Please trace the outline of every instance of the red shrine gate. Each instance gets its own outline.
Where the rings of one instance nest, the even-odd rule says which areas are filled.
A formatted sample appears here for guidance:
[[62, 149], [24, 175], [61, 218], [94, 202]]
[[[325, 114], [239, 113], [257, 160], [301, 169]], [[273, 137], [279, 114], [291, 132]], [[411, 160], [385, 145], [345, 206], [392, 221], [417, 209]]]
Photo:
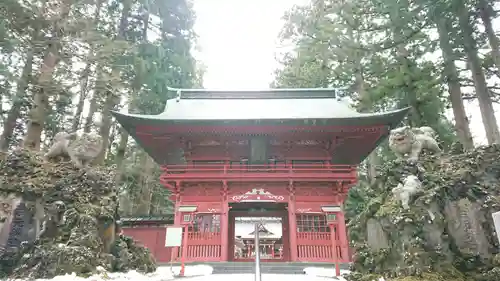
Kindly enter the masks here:
[[[341, 210], [349, 189], [356, 181], [356, 167], [406, 114], [407, 109], [381, 114], [358, 114], [332, 96], [332, 90], [306, 89], [302, 90], [284, 89], [262, 92], [242, 91], [231, 93], [222, 91], [178, 90], [178, 98], [167, 101], [166, 112], [156, 116], [148, 116], [114, 113], [119, 122], [163, 169], [161, 181], [173, 194], [171, 198], [175, 203], [174, 225], [189, 225], [188, 239], [185, 257], [187, 261], [226, 261], [251, 259], [253, 251], [262, 251], [273, 261], [346, 262], [350, 260], [344, 215]], [[265, 238], [264, 249], [253, 249], [249, 237], [236, 237], [240, 227], [235, 218], [272, 218], [262, 222], [263, 229], [273, 234]], [[154, 255], [164, 257], [167, 250], [156, 248]], [[182, 253], [174, 248], [172, 255], [177, 261]]]
[[[177, 200], [177, 208], [184, 206], [196, 206], [196, 214], [189, 232], [187, 260], [192, 261], [219, 261], [234, 260], [234, 245], [235, 217], [282, 217], [283, 229], [283, 252], [282, 261], [335, 261], [331, 245], [336, 245], [338, 260], [345, 262], [349, 261], [346, 229], [342, 212], [333, 212], [336, 218], [328, 223], [326, 214], [322, 207], [326, 209], [341, 205], [344, 190], [339, 192], [332, 189], [317, 189], [311, 186], [299, 188], [292, 185], [288, 187], [283, 184], [269, 184], [267, 188], [253, 188], [255, 184], [238, 184], [217, 187], [213, 186], [184, 188], [179, 196], [181, 200]], [[181, 224], [185, 221], [191, 221], [190, 213], [178, 212], [175, 218], [174, 224]], [[253, 207], [261, 206], [264, 202], [268, 204], [266, 209], [253, 212], [248, 211]], [[268, 206], [273, 204], [282, 206], [281, 211]], [[209, 201], [217, 198], [219, 202]], [[229, 226], [224, 229], [221, 225]], [[354, 169], [350, 174], [354, 176]], [[238, 211], [232, 211], [233, 207]]]

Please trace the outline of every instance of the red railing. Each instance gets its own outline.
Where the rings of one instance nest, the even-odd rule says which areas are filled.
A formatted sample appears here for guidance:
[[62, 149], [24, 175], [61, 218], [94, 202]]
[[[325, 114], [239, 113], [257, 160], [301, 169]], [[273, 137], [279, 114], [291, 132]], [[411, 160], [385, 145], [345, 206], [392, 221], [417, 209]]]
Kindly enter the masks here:
[[191, 262], [194, 261], [220, 261], [221, 257], [221, 248], [222, 246], [221, 233], [217, 232], [189, 232], [188, 235], [188, 246], [186, 260]]
[[[350, 261], [350, 257], [347, 257], [348, 253], [342, 253], [342, 244], [347, 241], [341, 242], [337, 223], [332, 226], [327, 224], [325, 215], [321, 214], [303, 214], [297, 216], [297, 221], [296, 223], [298, 230], [296, 238], [297, 248], [297, 257], [299, 261], [333, 262], [337, 261], [345, 263]], [[335, 227], [334, 236], [335, 244], [332, 240], [332, 234], [331, 227]], [[335, 245], [335, 251], [333, 251]]]
[[297, 238], [297, 245], [298, 261], [306, 261], [329, 262], [336, 261], [345, 263], [350, 261], [350, 257], [343, 257], [341, 247], [340, 245], [341, 241], [337, 239], [337, 244], [335, 253], [338, 257], [334, 258], [334, 253], [332, 249], [331, 233], [324, 233], [320, 234], [314, 233], [298, 233]]
[[164, 165], [162, 168], [164, 172], [161, 178], [164, 181], [179, 180], [201, 180], [238, 179], [244, 178], [249, 179], [255, 178], [278, 179], [284, 179], [305, 178], [318, 181], [327, 179], [344, 180], [351, 180], [356, 178], [356, 171], [355, 166], [345, 165], [311, 164], [291, 164], [261, 165], [199, 164], [188, 164], [186, 165]]

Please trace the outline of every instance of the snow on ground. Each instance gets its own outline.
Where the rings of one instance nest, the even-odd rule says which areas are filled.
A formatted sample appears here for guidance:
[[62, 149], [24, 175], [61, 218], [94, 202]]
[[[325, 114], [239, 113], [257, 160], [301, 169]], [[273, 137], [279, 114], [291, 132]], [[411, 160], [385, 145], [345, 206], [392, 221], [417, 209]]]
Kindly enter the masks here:
[[[305, 274], [309, 276], [322, 277], [330, 277], [328, 278], [336, 277], [336, 272], [335, 268], [331, 268], [313, 267], [308, 267], [303, 270]], [[351, 272], [348, 270], [340, 270], [340, 276], [336, 278], [338, 278], [338, 280], [340, 280], [344, 281], [346, 279], [342, 277], [344, 274], [348, 274]]]
[[[335, 277], [339, 280], [344, 281], [347, 280], [341, 276], [343, 276], [348, 274], [351, 272], [348, 270], [340, 270], [340, 277], [336, 277], [336, 272], [335, 268], [331, 268], [313, 267], [308, 267], [304, 269], [304, 273], [309, 276], [320, 277], [334, 278]], [[377, 280], [372, 280], [375, 281], [386, 281], [382, 278], [381, 278]]]
[[[217, 274], [209, 276], [201, 276], [182, 279], [188, 281], [235, 281], [233, 280], [242, 281], [254, 281], [255, 277], [254, 274]], [[293, 281], [332, 281], [332, 278], [322, 277], [309, 276], [305, 275], [281, 274], [262, 274], [261, 281], [278, 281], [282, 280]]]
[[[61, 276], [57, 276], [51, 279], [37, 279], [34, 281], [107, 281], [165, 281], [174, 279], [174, 276], [178, 275], [180, 271], [180, 266], [175, 266], [171, 268], [170, 266], [160, 266], [155, 272], [146, 274], [140, 273], [136, 271], [130, 271], [126, 273], [110, 273], [102, 271], [87, 278], [79, 277], [74, 274], [70, 274]], [[189, 265], [185, 267], [185, 277], [191, 277], [196, 276], [205, 277], [212, 274], [213, 268], [207, 265]], [[23, 281], [20, 279], [12, 279], [8, 281]]]
[[[186, 266], [185, 271], [185, 277], [194, 276], [207, 276], [212, 274], [213, 270], [214, 269], [210, 266], [206, 265], [194, 265], [190, 266]], [[180, 266], [174, 266], [176, 267], [172, 267], [173, 274], [174, 276], [178, 276], [180, 272]]]
[[[134, 271], [130, 271], [126, 273], [110, 273], [102, 271], [87, 278], [79, 277], [75, 274], [60, 276], [50, 279], [37, 279], [33, 281], [162, 281], [173, 280], [180, 273], [180, 266], [175, 266], [171, 268], [170, 266], [160, 266], [154, 273], [144, 274]], [[206, 265], [187, 265], [185, 268], [185, 276], [184, 280], [195, 281], [232, 281], [236, 280], [241, 281], [255, 281], [255, 274], [220, 274], [212, 275], [213, 267]], [[344, 277], [336, 277], [334, 268], [308, 267], [304, 269], [305, 275], [281, 274], [262, 274], [262, 281], [276, 281], [280, 280], [295, 281], [325, 281], [338, 280], [345, 281]], [[341, 270], [341, 275], [349, 274], [349, 270]], [[19, 279], [8, 281], [25, 281]], [[372, 281], [384, 281], [383, 279]]]

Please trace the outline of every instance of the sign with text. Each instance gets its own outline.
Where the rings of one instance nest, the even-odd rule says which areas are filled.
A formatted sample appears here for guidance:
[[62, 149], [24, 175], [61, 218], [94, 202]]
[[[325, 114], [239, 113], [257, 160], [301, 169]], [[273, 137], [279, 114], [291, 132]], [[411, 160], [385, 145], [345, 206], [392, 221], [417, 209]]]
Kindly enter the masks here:
[[497, 234], [497, 237], [500, 243], [500, 212], [497, 212], [492, 214], [495, 230]]
[[170, 226], [166, 228], [165, 248], [166, 247], [180, 247], [182, 243], [182, 236], [183, 228], [179, 226]]

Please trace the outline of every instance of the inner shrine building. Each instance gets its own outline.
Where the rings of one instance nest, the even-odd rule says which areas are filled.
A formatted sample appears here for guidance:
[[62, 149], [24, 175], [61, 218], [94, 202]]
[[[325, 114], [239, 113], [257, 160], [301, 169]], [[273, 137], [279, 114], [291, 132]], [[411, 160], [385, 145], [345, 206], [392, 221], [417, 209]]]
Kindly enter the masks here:
[[[185, 259], [189, 261], [239, 261], [252, 260], [258, 250], [263, 260], [299, 262], [350, 262], [346, 225], [342, 208], [350, 187], [356, 183], [357, 167], [407, 114], [408, 108], [382, 113], [358, 113], [337, 97], [334, 89], [277, 89], [262, 91], [223, 91], [175, 89], [177, 97], [167, 101], [165, 111], [157, 115], [141, 115], [112, 112], [117, 120], [130, 135], [162, 168], [161, 182], [172, 194], [172, 200], [175, 204], [174, 225], [189, 225], [187, 248]], [[260, 222], [259, 231], [261, 237], [259, 250], [253, 246], [254, 224]], [[174, 250], [174, 260], [179, 257], [181, 251]]]

